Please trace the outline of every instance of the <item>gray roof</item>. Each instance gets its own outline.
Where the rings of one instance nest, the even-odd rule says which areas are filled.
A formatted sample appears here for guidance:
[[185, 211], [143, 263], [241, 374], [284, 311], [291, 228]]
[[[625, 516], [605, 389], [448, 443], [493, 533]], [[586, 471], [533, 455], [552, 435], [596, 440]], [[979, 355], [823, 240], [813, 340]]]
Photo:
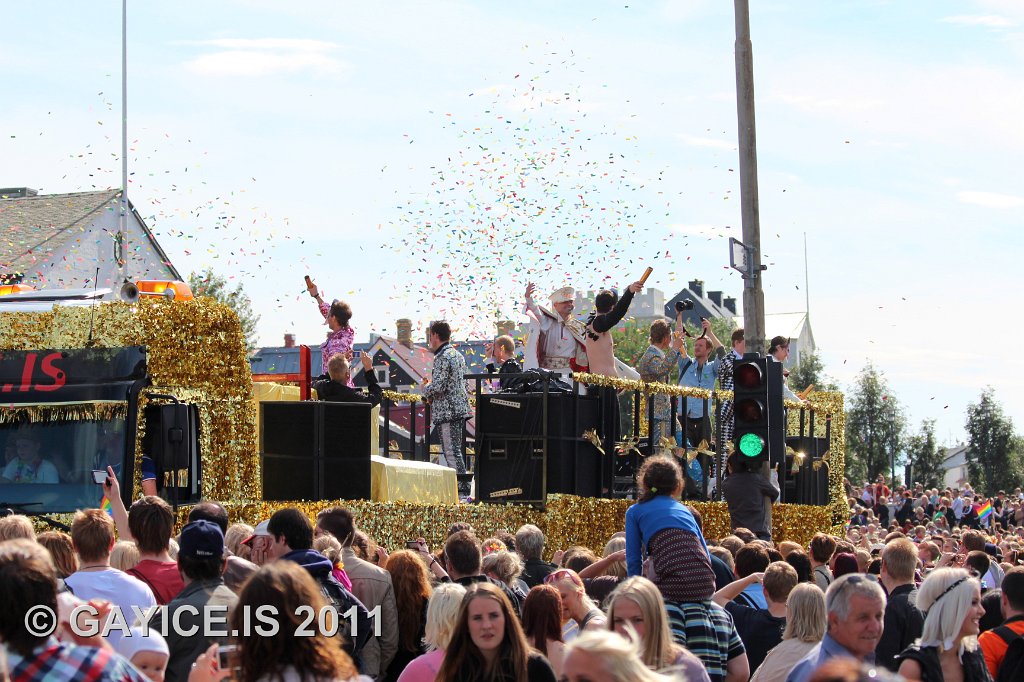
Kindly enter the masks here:
[[[24, 272], [32, 270], [41, 262], [48, 263], [55, 254], [88, 227], [103, 212], [119, 212], [119, 188], [100, 191], [0, 198], [0, 272]], [[165, 264], [180, 277], [146, 225], [129, 201], [130, 209]]]

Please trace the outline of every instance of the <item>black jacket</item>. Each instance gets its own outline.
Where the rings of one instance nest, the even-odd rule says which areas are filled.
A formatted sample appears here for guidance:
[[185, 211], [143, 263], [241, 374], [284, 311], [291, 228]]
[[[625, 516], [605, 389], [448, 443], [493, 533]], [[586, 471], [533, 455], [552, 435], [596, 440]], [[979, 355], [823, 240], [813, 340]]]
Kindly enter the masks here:
[[539, 559], [527, 559], [524, 563], [524, 568], [520, 577], [529, 588], [542, 584], [547, 576], [559, 568], [556, 565]]
[[362, 392], [330, 379], [314, 381], [312, 387], [316, 390], [320, 401], [368, 403], [375, 406], [380, 404], [382, 397], [382, 390], [377, 382], [375, 374], [372, 370], [364, 370], [363, 374], [367, 384], [368, 395]]
[[772, 511], [765, 509], [763, 498], [768, 497], [771, 502], [777, 501], [780, 494], [767, 478], [758, 473], [739, 471], [728, 476], [722, 485], [730, 516], [732, 528], [746, 528], [759, 536], [767, 535]]
[[[339, 632], [345, 635], [344, 649], [358, 664], [360, 660], [359, 654], [374, 629], [370, 619], [369, 613], [363, 604], [333, 576], [333, 564], [325, 556], [311, 549], [292, 551], [282, 557], [283, 560], [290, 560], [300, 565], [317, 581], [322, 593], [339, 613]], [[354, 607], [355, 619], [348, 613]]]
[[921, 636], [924, 620], [923, 614], [916, 606], [917, 590], [913, 584], [897, 586], [888, 596], [884, 616], [884, 624], [882, 636], [876, 648], [875, 655], [876, 663], [894, 672], [898, 671], [899, 663], [895, 657], [908, 648]]
[[[501, 366], [497, 371], [499, 375], [498, 382], [500, 390], [506, 388], [506, 382], [508, 379], [502, 378], [501, 375], [514, 374], [518, 374], [523, 371], [518, 361], [514, 357], [504, 361]], [[495, 373], [495, 366], [493, 362], [488, 362], [486, 366], [488, 373]]]

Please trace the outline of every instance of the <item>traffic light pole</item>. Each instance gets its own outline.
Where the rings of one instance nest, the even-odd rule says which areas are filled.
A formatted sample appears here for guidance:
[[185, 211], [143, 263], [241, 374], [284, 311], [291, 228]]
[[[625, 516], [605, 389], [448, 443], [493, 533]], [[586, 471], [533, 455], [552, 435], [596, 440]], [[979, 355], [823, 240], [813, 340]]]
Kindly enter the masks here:
[[761, 280], [762, 267], [761, 261], [754, 97], [752, 51], [750, 36], [748, 0], [734, 0], [736, 33], [735, 50], [741, 207], [743, 243], [750, 247], [748, 254], [748, 270], [744, 277], [743, 312], [746, 347], [748, 352], [765, 353], [764, 302]]

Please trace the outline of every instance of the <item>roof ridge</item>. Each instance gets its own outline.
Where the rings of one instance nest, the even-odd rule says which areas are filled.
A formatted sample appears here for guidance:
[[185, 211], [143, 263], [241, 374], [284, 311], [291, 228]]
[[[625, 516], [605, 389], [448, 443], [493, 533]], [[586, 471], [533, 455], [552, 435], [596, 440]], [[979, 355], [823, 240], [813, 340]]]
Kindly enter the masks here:
[[119, 196], [121, 191], [118, 187], [112, 189], [100, 190], [51, 194], [40, 194], [28, 196], [0, 196], [0, 200], [5, 201], [26, 201], [67, 197], [79, 197], [87, 195], [99, 195], [110, 194], [114, 196]]

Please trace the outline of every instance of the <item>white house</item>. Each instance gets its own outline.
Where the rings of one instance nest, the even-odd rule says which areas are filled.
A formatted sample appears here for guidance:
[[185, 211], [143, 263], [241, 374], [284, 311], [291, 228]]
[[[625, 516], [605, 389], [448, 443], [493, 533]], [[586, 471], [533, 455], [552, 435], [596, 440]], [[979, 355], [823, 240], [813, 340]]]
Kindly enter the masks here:
[[943, 468], [945, 471], [943, 482], [945, 486], [952, 488], [958, 488], [962, 489], [965, 483], [969, 482], [969, 478], [967, 460], [966, 454], [968, 449], [967, 445], [955, 445], [957, 446], [947, 447], [944, 451]]
[[[791, 312], [789, 313], [765, 313], [765, 332], [766, 342], [776, 336], [787, 336], [790, 340], [790, 353], [783, 365], [789, 370], [799, 364], [803, 355], [814, 351], [816, 347], [807, 312]], [[743, 328], [743, 317], [736, 317], [737, 327]]]
[[141, 217], [129, 201], [126, 230], [126, 244], [118, 245], [120, 209], [120, 189], [63, 194], [39, 195], [30, 188], [0, 189], [0, 277], [40, 289], [90, 289], [96, 286], [113, 289], [108, 297], [116, 296], [119, 288], [118, 257], [125, 259], [127, 277], [132, 280], [183, 280], [172, 264]]

